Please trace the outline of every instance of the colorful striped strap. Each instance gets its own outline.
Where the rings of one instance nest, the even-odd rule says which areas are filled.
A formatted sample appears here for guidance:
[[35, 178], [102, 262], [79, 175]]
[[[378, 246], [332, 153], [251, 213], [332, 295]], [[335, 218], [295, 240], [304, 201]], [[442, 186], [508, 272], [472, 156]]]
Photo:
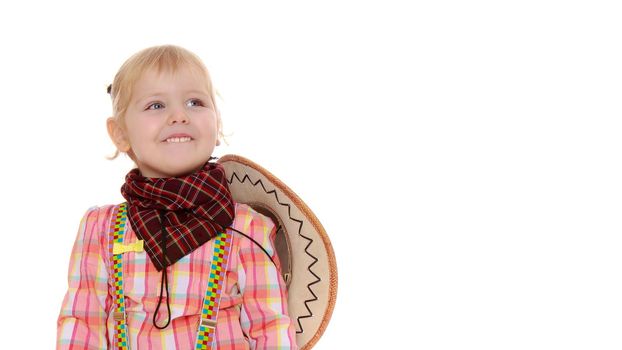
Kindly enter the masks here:
[[224, 285], [231, 247], [232, 237], [230, 232], [225, 232], [217, 235], [214, 239], [214, 249], [210, 272], [205, 295], [203, 302], [203, 306], [198, 331], [196, 345], [195, 349], [212, 349], [215, 338], [215, 331], [219, 306], [221, 297], [221, 293]]
[[115, 243], [118, 245], [123, 243], [123, 239], [127, 214], [127, 203], [121, 203], [115, 211], [113, 217], [115, 219], [110, 235], [109, 250], [112, 257], [112, 273], [114, 289], [114, 297], [113, 316], [115, 323], [114, 339], [115, 343], [113, 345], [117, 349], [125, 350], [129, 349], [129, 344], [127, 340], [127, 326], [125, 316], [125, 303], [123, 290], [122, 267], [122, 254], [113, 254], [113, 248]]
[[[218, 311], [231, 249], [232, 238], [231, 233], [225, 232], [217, 235], [214, 239], [214, 248], [209, 277], [207, 284], [198, 331], [195, 349], [212, 349], [215, 337], [215, 331]], [[114, 290], [114, 310], [113, 316], [115, 321], [114, 348], [122, 350], [128, 350], [127, 329], [122, 274], [122, 253], [113, 254], [113, 246], [122, 246], [127, 214], [127, 203], [125, 202], [118, 206], [113, 215], [114, 223], [110, 235], [109, 250], [112, 257], [112, 271]]]

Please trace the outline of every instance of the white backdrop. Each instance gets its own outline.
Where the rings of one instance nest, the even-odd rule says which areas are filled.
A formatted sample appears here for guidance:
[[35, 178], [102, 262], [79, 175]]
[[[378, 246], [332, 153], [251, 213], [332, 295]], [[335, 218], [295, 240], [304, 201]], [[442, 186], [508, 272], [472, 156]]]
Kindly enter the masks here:
[[615, 1], [539, 1], [321, 2], [228, 2], [192, 1], [89, 2], [45, 1], [0, 5], [0, 92], [2, 172], [2, 321], [1, 348], [52, 348], [56, 334], [55, 322], [65, 290], [68, 259], [80, 219], [89, 206], [121, 202], [120, 187], [131, 164], [127, 159], [105, 160], [114, 150], [104, 127], [112, 108], [105, 89], [124, 60], [143, 47], [169, 43], [184, 46], [203, 58], [223, 99], [220, 104], [229, 144], [218, 147], [215, 156], [236, 152], [265, 166], [297, 192], [315, 212], [331, 236], [339, 269], [338, 301], [330, 324], [316, 349], [597, 349], [620, 349], [622, 320], [621, 244], [622, 176], [621, 100], [622, 92], [622, 12]]

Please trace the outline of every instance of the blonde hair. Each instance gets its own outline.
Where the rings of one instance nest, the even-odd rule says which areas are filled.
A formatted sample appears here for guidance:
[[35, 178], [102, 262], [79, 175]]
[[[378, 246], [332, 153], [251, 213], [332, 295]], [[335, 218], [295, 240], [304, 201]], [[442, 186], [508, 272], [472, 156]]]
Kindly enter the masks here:
[[[150, 47], [137, 52], [124, 62], [116, 74], [112, 83], [108, 88], [108, 92], [112, 100], [113, 118], [125, 129], [125, 114], [132, 97], [134, 86], [146, 71], [154, 69], [156, 73], [175, 73], [181, 68], [189, 68], [195, 71], [195, 73], [205, 78], [206, 88], [213, 105], [217, 112], [218, 116], [218, 136], [224, 140], [224, 135], [222, 131], [222, 122], [218, 110], [216, 106], [215, 95], [209, 73], [206, 67], [200, 58], [196, 55], [188, 50], [178, 46], [172, 45], [164, 45]], [[114, 155], [106, 158], [113, 161], [121, 152], [117, 149]]]

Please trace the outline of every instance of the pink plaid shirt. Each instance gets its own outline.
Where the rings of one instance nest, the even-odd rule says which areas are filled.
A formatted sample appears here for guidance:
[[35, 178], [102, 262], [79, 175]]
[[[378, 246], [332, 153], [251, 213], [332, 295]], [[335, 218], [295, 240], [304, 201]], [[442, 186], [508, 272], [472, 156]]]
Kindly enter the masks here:
[[[273, 222], [244, 204], [236, 203], [233, 227], [251, 236], [271, 254], [277, 266], [272, 263], [264, 252], [247, 238], [233, 231], [232, 249], [219, 311], [216, 333], [216, 349], [296, 349], [294, 326], [287, 312], [287, 292], [279, 271], [280, 266], [273, 247], [275, 228]], [[164, 330], [157, 329], [152, 321], [158, 300], [161, 276], [144, 252], [123, 254], [123, 279], [130, 350], [171, 349], [194, 349], [202, 301], [205, 291], [213, 247], [211, 240], [168, 268], [171, 315], [171, 324]], [[57, 349], [108, 349], [113, 342], [114, 322], [111, 313], [113, 289], [111, 285], [108, 246], [114, 205], [90, 208], [83, 217], [73, 249], [69, 266], [69, 287], [64, 299], [58, 320]], [[133, 243], [138, 239], [127, 221], [124, 244]], [[158, 325], [166, 322], [166, 306], [164, 300], [158, 315]]]

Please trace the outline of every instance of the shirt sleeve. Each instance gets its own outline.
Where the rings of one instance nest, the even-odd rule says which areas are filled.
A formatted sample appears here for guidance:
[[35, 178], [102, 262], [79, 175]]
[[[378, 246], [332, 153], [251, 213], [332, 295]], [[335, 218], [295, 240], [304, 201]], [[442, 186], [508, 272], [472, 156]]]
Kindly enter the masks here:
[[99, 235], [99, 228], [97, 224], [99, 211], [97, 207], [91, 207], [83, 216], [71, 254], [68, 275], [68, 289], [65, 295], [57, 323], [57, 349], [107, 349], [106, 321], [112, 299], [108, 292], [108, 273], [104, 259], [102, 245], [103, 235]]
[[248, 337], [252, 349], [260, 350], [267, 349], [297, 349], [295, 338], [295, 329], [288, 314], [287, 305], [287, 293], [286, 286], [278, 269], [279, 264], [278, 257], [275, 253], [273, 241], [276, 233], [276, 227], [270, 219], [262, 215], [255, 214], [250, 223], [250, 236], [263, 246], [276, 263], [273, 263], [263, 250], [250, 240], [244, 237], [244, 244], [240, 244], [239, 257], [242, 269], [239, 273], [241, 278], [240, 288], [243, 298], [241, 313], [241, 325], [243, 330]]

